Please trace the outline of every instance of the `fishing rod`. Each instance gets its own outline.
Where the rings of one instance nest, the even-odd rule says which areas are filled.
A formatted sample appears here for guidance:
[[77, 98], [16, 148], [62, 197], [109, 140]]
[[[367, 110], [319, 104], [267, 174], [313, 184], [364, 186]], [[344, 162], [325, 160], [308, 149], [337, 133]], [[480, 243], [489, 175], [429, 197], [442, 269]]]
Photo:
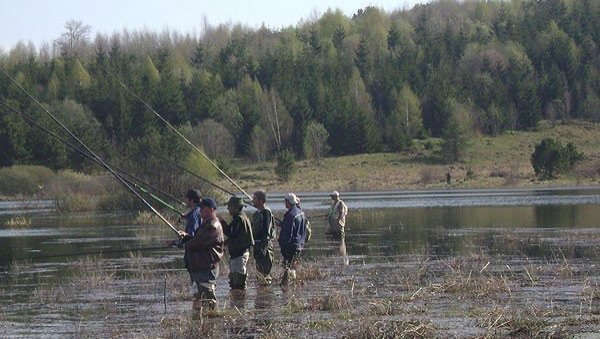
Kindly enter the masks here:
[[124, 87], [128, 93], [129, 93], [143, 104], [154, 114], [162, 121], [173, 131], [179, 136], [190, 146], [204, 158], [214, 167], [231, 183], [251, 200], [253, 198], [244, 190], [219, 167], [202, 151], [199, 149], [192, 143], [180, 132], [165, 119], [138, 95], [135, 93], [121, 81], [118, 82]]
[[[179, 215], [183, 213], [172, 205], [164, 201], [159, 197], [155, 195], [147, 189], [137, 184], [132, 180], [136, 180], [141, 183], [160, 193], [176, 202], [183, 204], [178, 199], [163, 191], [140, 179], [118, 167], [107, 162], [112, 167], [118, 171], [122, 175], [128, 177], [127, 182], [139, 190], [148, 195], [163, 205]], [[40, 129], [52, 137], [62, 142], [69, 147], [88, 159], [93, 161], [96, 163], [102, 165], [93, 156], [78, 147], [67, 140], [36, 122], [35, 119], [27, 114], [19, 111], [6, 103], [0, 102], [1, 105], [18, 115], [30, 124]]]
[[4, 74], [14, 85], [28, 97], [50, 117], [54, 121], [85, 149], [90, 154], [94, 156], [102, 165], [105, 168], [112, 174], [128, 189], [154, 213], [179, 236], [181, 236], [179, 231], [163, 216], [134, 189], [101, 158], [90, 149], [73, 133], [59, 120], [40, 103], [13, 78], [2, 68], [0, 66], [0, 72]]
[[156, 246], [152, 247], [141, 247], [125, 249], [109, 250], [105, 250], [85, 252], [73, 253], [57, 254], [41, 256], [37, 256], [23, 257], [13, 258], [12, 261], [34, 260], [52, 258], [64, 257], [77, 256], [88, 255], [103, 254], [118, 253], [127, 252], [142, 251], [146, 251], [164, 249], [168, 249], [168, 247], [163, 246], [159, 247]]

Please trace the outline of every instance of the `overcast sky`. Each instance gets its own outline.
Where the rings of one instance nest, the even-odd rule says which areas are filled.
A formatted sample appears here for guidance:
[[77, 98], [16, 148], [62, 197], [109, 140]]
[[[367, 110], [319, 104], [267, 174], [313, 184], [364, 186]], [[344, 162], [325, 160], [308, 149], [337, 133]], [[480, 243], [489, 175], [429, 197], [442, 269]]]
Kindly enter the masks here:
[[297, 24], [302, 20], [321, 15], [329, 8], [342, 10], [349, 17], [359, 9], [368, 6], [375, 6], [390, 12], [396, 9], [411, 8], [417, 3], [425, 3], [431, 0], [258, 0], [175, 0], [171, 1], [159, 0], [97, 0], [93, 1], [79, 0], [0, 0], [0, 50], [9, 51], [18, 41], [33, 42], [37, 48], [44, 42], [51, 42], [64, 32], [64, 23], [72, 18], [92, 27], [91, 39], [98, 33], [109, 34], [122, 31], [125, 27], [129, 30], [147, 30], [160, 32], [166, 29], [183, 33], [200, 33], [204, 16], [210, 25], [217, 25], [223, 23], [239, 23], [253, 27], [266, 26], [274, 29]]

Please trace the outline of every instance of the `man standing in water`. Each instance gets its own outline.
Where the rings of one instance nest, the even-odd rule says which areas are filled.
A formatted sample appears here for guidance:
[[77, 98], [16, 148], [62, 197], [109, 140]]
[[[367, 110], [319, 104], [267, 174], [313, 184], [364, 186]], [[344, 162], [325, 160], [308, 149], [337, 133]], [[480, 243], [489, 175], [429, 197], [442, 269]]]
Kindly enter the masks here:
[[[184, 196], [186, 207], [190, 208], [190, 211], [180, 216], [186, 220], [185, 231], [178, 231], [179, 235], [179, 239], [167, 242], [169, 245], [174, 247], [183, 248], [184, 243], [194, 236], [201, 223], [200, 210], [201, 192], [194, 189], [189, 189]], [[184, 265], [187, 269], [187, 255], [184, 253]]]
[[299, 198], [293, 193], [286, 193], [284, 203], [287, 210], [280, 225], [281, 229], [278, 240], [283, 258], [284, 272], [280, 286], [287, 286], [290, 278], [295, 278], [295, 269], [302, 250], [303, 250], [307, 235], [308, 222], [303, 211], [297, 206], [300, 202]]
[[186, 253], [186, 267], [193, 281], [197, 284], [198, 292], [195, 296], [197, 301], [202, 305], [212, 309], [216, 308], [216, 297], [215, 292], [216, 282], [219, 272], [219, 263], [223, 255], [223, 247], [224, 239], [222, 227], [216, 215], [217, 204], [212, 198], [205, 198], [200, 201], [200, 215], [202, 223], [195, 233], [193, 237], [187, 241], [184, 245]]
[[231, 290], [245, 290], [246, 286], [247, 268], [247, 264], [249, 257], [249, 250], [254, 244], [251, 222], [243, 211], [244, 203], [242, 198], [236, 197], [231, 197], [227, 205], [229, 213], [233, 218], [230, 224], [225, 223], [221, 218], [224, 233], [227, 237], [227, 243], [230, 256], [229, 267], [230, 271], [229, 276], [229, 282]]
[[345, 220], [347, 213], [348, 209], [345, 203], [341, 200], [337, 191], [333, 191], [330, 195], [332, 200], [329, 211], [327, 216], [328, 222], [328, 226], [326, 231], [326, 235], [330, 238], [337, 241], [341, 241], [345, 236]]
[[180, 232], [180, 235], [185, 236], [189, 238], [193, 237], [196, 231], [199, 227], [201, 223], [200, 216], [200, 207], [201, 195], [200, 191], [195, 189], [191, 189], [186, 192], [185, 197], [185, 201], [186, 207], [190, 208], [189, 212], [180, 216], [186, 220], [185, 232]]
[[258, 275], [259, 284], [270, 285], [272, 278], [270, 274], [272, 267], [274, 255], [273, 252], [273, 246], [271, 241], [275, 235], [273, 214], [270, 209], [265, 206], [266, 200], [266, 192], [263, 190], [259, 190], [253, 193], [253, 201], [254, 207], [258, 210], [253, 214], [252, 227], [255, 243], [253, 250], [253, 256], [255, 260]]

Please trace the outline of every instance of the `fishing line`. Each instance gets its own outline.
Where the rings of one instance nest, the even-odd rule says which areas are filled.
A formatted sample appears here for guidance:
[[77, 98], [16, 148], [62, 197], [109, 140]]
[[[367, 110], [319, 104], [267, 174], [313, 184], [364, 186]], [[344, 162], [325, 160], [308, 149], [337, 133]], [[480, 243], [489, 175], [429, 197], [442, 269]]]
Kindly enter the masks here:
[[119, 81], [122, 87], [129, 93], [143, 104], [173, 131], [179, 136], [190, 146], [204, 158], [214, 167], [231, 183], [251, 200], [253, 198], [244, 190], [232, 179], [210, 159], [204, 152], [199, 149], [192, 143], [180, 132], [165, 119], [140, 97], [129, 88], [123, 82]]
[[109, 166], [74, 134], [60, 121], [51, 113], [45, 108], [39, 102], [2, 68], [0, 66], [0, 72], [4, 74], [9, 80], [35, 103], [39, 107], [53, 120], [75, 140], [88, 152], [92, 155], [112, 174], [128, 189], [154, 213], [179, 236], [181, 235], [178, 230], [163, 216], [134, 189], [119, 175]]

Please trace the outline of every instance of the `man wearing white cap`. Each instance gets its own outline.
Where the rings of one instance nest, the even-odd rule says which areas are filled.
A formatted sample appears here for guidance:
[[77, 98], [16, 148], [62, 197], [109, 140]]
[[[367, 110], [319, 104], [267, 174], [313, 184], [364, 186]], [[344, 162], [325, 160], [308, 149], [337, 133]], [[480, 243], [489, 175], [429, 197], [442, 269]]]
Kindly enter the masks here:
[[332, 202], [327, 216], [328, 222], [328, 226], [326, 231], [326, 235], [334, 240], [340, 241], [340, 240], [344, 239], [345, 233], [344, 229], [345, 227], [345, 220], [347, 213], [348, 209], [345, 203], [341, 200], [339, 196], [339, 192], [333, 191], [330, 195]]
[[293, 193], [286, 193], [284, 203], [288, 210], [284, 215], [283, 220], [280, 224], [281, 229], [278, 240], [282, 252], [284, 268], [284, 272], [281, 283], [282, 286], [287, 285], [289, 278], [295, 276], [295, 268], [297, 261], [306, 241], [308, 229], [308, 222], [303, 212], [298, 206], [300, 199]]

